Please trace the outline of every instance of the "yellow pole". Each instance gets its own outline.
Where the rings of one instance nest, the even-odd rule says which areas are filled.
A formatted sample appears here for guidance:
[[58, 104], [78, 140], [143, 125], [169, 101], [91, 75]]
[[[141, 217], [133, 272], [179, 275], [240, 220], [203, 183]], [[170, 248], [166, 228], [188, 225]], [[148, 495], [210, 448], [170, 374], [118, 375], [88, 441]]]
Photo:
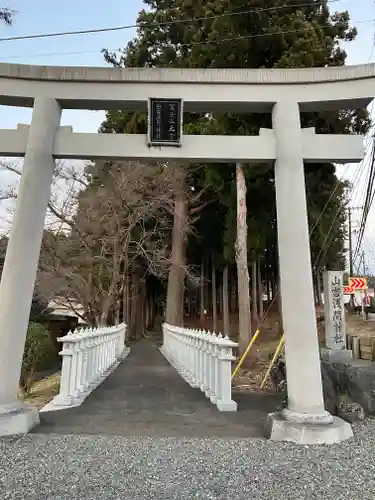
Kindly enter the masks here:
[[261, 384], [260, 388], [262, 389], [266, 381], [270, 374], [272, 368], [283, 346], [284, 342], [284, 334], [283, 334], [279, 343], [276, 350], [265, 376]]
[[248, 346], [243, 354], [232, 375], [232, 379], [236, 376], [242, 365], [246, 357], [256, 340], [261, 330], [257, 329]]

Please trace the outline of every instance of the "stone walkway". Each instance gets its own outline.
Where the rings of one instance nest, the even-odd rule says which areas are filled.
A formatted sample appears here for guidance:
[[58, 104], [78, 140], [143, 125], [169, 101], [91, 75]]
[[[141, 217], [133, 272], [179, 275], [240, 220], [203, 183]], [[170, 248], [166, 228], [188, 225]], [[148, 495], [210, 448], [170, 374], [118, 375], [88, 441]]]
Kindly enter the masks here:
[[262, 437], [264, 419], [267, 413], [275, 410], [277, 402], [274, 396], [258, 394], [239, 394], [234, 397], [238, 402], [239, 410], [235, 413], [221, 413], [205, 397], [198, 389], [191, 388], [168, 363], [158, 350], [157, 346], [149, 341], [142, 341], [132, 347], [131, 353], [125, 360], [86, 400], [80, 407], [52, 412], [41, 413], [41, 425], [35, 429], [34, 433], [77, 434], [87, 434], [125, 436], [175, 437]]

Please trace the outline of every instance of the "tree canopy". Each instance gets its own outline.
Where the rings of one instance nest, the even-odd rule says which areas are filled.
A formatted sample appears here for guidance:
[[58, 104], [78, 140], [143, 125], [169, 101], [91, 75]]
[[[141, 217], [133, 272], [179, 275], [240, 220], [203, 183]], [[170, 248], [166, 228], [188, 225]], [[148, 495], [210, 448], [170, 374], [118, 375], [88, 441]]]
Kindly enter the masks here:
[[[260, 1], [236, 0], [205, 1], [197, 0], [143, 0], [146, 8], [139, 13], [137, 34], [119, 54], [103, 51], [107, 63], [120, 67], [264, 68], [345, 65], [346, 54], [339, 42], [355, 40], [356, 28], [351, 26], [348, 12], [331, 12], [328, 1], [299, 2], [287, 0]], [[317, 224], [317, 237], [313, 237], [311, 246], [313, 261], [321, 267], [326, 265], [342, 267], [345, 236], [345, 220], [344, 209], [347, 185], [336, 178], [334, 165], [306, 165], [306, 179], [308, 198], [310, 227], [315, 224], [333, 189], [335, 193], [328, 208]], [[273, 170], [264, 166], [247, 167], [249, 245], [250, 253], [261, 256], [275, 244], [276, 225], [274, 201]], [[203, 227], [203, 220], [212, 220], [203, 213], [198, 228], [200, 246], [208, 252], [216, 251], [232, 258], [235, 229], [235, 191], [233, 166], [206, 165], [201, 182], [211, 182], [216, 189], [208, 194], [216, 198], [218, 205], [227, 207], [226, 216], [222, 210], [221, 230], [216, 233], [222, 235], [220, 246], [216, 238], [205, 237], [213, 232], [207, 227]], [[203, 115], [185, 116], [185, 133], [234, 134], [250, 135], [259, 133], [259, 127], [270, 127], [270, 115], [241, 115], [232, 113], [212, 116]], [[302, 126], [315, 127], [317, 133], [365, 133], [369, 126], [367, 110], [358, 110], [302, 114]], [[145, 133], [147, 120], [144, 114], [131, 114], [119, 111], [109, 111], [100, 130], [111, 132], [130, 132]], [[334, 225], [333, 234], [327, 249], [321, 252], [324, 238], [332, 223]], [[340, 215], [334, 218], [340, 206]]]

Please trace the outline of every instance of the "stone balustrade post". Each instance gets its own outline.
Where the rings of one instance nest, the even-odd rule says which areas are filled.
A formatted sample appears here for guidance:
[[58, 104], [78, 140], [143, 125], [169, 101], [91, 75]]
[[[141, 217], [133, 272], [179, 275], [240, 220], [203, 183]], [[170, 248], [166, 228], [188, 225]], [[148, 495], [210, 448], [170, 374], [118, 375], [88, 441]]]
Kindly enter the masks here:
[[221, 391], [221, 375], [219, 358], [220, 354], [220, 344], [223, 338], [222, 334], [220, 333], [217, 338], [215, 349], [215, 393], [214, 397], [210, 398], [211, 402], [215, 404], [216, 404], [219, 399], [220, 399]]
[[215, 332], [213, 332], [213, 335], [211, 347], [211, 388], [210, 386], [211, 391], [210, 396], [210, 401], [212, 396], [215, 396], [215, 372], [216, 354], [217, 336]]
[[203, 330], [202, 333], [202, 344], [201, 348], [202, 356], [202, 382], [200, 387], [203, 393], [204, 392], [205, 392], [207, 388], [207, 334], [205, 330]]
[[189, 382], [189, 373], [188, 354], [188, 336], [185, 331], [182, 333], [183, 345], [183, 371], [184, 369], [183, 374], [186, 380]]
[[205, 345], [206, 351], [206, 388], [204, 392], [205, 396], [209, 398], [210, 390], [211, 367], [211, 332], [207, 330], [206, 343], [206, 347]]
[[78, 342], [79, 337], [74, 332], [71, 335], [75, 341], [72, 347], [72, 354], [70, 374], [70, 378], [69, 385], [70, 385], [69, 392], [70, 397], [73, 399], [77, 398], [78, 394], [77, 385], [77, 381], [78, 359]]
[[199, 386], [197, 382], [197, 372], [198, 374], [197, 367], [197, 332], [196, 330], [192, 330], [191, 335], [191, 369], [192, 373], [191, 386], [194, 388], [200, 387]]
[[112, 366], [114, 357], [114, 338], [108, 331], [108, 335], [109, 353], [109, 368]]
[[111, 339], [108, 330], [107, 331], [106, 336], [107, 354], [107, 369], [108, 371], [111, 365], [111, 346]]
[[88, 339], [86, 338], [87, 330], [88, 329], [84, 330], [84, 337], [81, 339], [81, 343], [83, 351], [83, 356], [82, 375], [82, 391], [86, 390], [88, 386], [88, 347]]
[[204, 355], [204, 334], [203, 330], [200, 330], [199, 341], [199, 367], [200, 387], [201, 391], [203, 386], [204, 387], [205, 374], [204, 370], [205, 366], [204, 361], [205, 360]]
[[218, 355], [220, 378], [220, 393], [217, 394], [216, 406], [221, 411], [237, 411], [237, 403], [232, 400], [231, 373], [231, 363], [235, 358], [232, 351], [238, 344], [230, 340], [228, 336], [223, 339], [218, 340], [218, 346], [219, 350]]
[[94, 339], [92, 334], [92, 330], [91, 328], [88, 332], [87, 337], [87, 351], [88, 355], [87, 372], [87, 384], [88, 386], [92, 383], [94, 378], [93, 367], [93, 357]]
[[77, 340], [75, 336], [71, 333], [63, 337], [57, 338], [58, 341], [63, 343], [63, 347], [59, 354], [62, 356], [62, 366], [60, 382], [60, 388], [59, 393], [54, 399], [54, 404], [57, 406], [68, 406], [72, 405], [73, 401], [71, 394], [71, 378], [73, 359], [74, 352], [75, 348], [75, 344]]
[[[210, 399], [211, 403], [216, 404], [217, 399], [216, 395], [218, 390], [219, 375], [218, 374], [218, 337], [214, 332], [214, 338], [212, 344], [212, 348], [211, 371], [211, 390]], [[219, 334], [219, 337], [222, 338], [221, 334]]]
[[97, 364], [96, 360], [97, 354], [97, 334], [93, 328], [91, 336], [91, 379], [92, 383], [95, 383], [98, 377]]
[[186, 381], [189, 382], [188, 359], [187, 361], [187, 344], [188, 338], [185, 331], [182, 330], [180, 334], [181, 334], [182, 341], [183, 347], [182, 351], [183, 369], [183, 374], [182, 374]]
[[82, 384], [82, 377], [83, 355], [83, 351], [81, 342], [82, 338], [82, 332], [81, 330], [77, 330], [75, 334], [76, 334], [77, 338], [76, 350], [77, 354], [77, 363], [76, 380], [75, 384], [76, 390], [76, 395], [79, 396], [77, 395], [81, 392]]
[[105, 371], [105, 346], [104, 335], [101, 333], [99, 338], [100, 342], [99, 352], [100, 374], [103, 375]]
[[199, 332], [200, 331], [196, 330], [194, 332], [195, 336], [194, 347], [194, 363], [195, 383], [196, 387], [200, 388], [200, 375], [199, 368], [200, 370], [199, 363]]
[[103, 373], [105, 373], [107, 369], [107, 361], [108, 359], [107, 350], [108, 352], [106, 335], [103, 331], [102, 339], [103, 345], [102, 343], [103, 357]]
[[119, 325], [119, 333], [117, 349], [116, 354], [116, 358], [118, 359], [122, 359], [124, 355], [125, 345], [126, 331], [126, 327], [125, 323], [123, 323]]
[[100, 376], [99, 365], [99, 343], [100, 343], [97, 329], [94, 329], [94, 335], [93, 360], [94, 370], [95, 376], [96, 378]]

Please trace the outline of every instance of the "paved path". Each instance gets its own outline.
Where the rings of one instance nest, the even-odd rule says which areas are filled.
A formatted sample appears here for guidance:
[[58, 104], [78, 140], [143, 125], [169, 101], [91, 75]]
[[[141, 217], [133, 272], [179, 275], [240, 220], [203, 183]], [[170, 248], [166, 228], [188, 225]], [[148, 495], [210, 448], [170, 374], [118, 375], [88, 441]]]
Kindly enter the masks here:
[[262, 437], [264, 419], [267, 413], [275, 410], [277, 402], [274, 396], [258, 394], [239, 394], [235, 397], [239, 405], [239, 411], [235, 413], [221, 413], [205, 397], [199, 390], [190, 387], [160, 353], [157, 346], [147, 340], [134, 345], [129, 356], [86, 400], [80, 407], [41, 414], [41, 424], [34, 432], [39, 433], [116, 435], [121, 436], [180, 437]]

